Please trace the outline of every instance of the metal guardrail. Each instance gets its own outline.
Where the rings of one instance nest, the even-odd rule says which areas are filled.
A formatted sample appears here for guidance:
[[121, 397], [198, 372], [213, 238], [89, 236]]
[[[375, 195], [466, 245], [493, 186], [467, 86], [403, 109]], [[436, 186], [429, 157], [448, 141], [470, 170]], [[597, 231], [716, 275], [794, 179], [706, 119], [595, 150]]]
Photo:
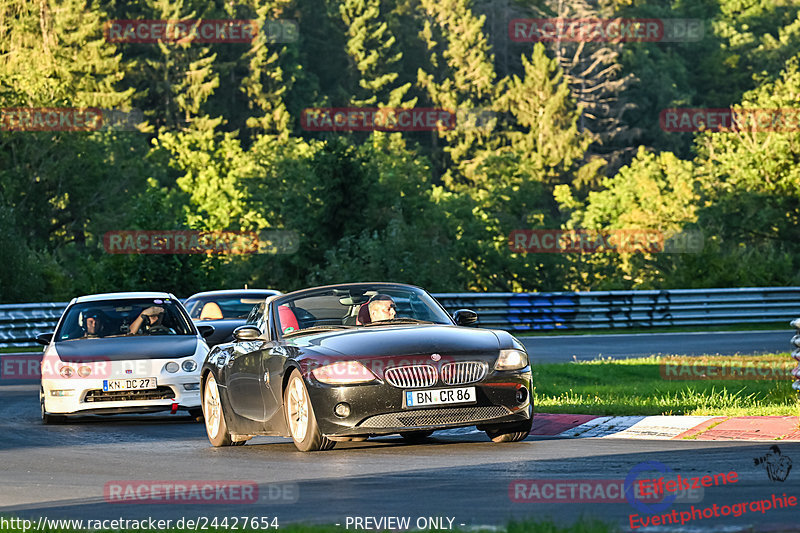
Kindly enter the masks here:
[[[434, 295], [451, 314], [455, 309], [468, 308], [479, 312], [479, 326], [517, 332], [684, 326], [701, 326], [790, 321], [800, 310], [800, 287], [773, 287], [768, 288], [700, 289], [619, 291], [524, 293], [446, 293]], [[67, 303], [0, 305], [0, 346], [33, 346], [36, 333], [52, 332]]]
[[480, 326], [504, 329], [515, 332], [546, 330], [567, 330], [719, 325], [789, 321], [800, 309], [800, 287], [780, 287], [775, 288], [699, 289], [620, 291], [529, 293], [436, 294], [437, 299], [450, 311], [462, 307], [478, 311]]
[[789, 324], [796, 329], [795, 334], [791, 341], [793, 349], [791, 356], [799, 363], [790, 373], [796, 378], [792, 385], [793, 389], [800, 391], [800, 318], [797, 318]]
[[0, 305], [0, 347], [22, 347], [35, 345], [35, 336], [39, 333], [44, 333], [53, 331], [67, 304], [68, 303], [40, 303], [18, 304], [6, 304]]

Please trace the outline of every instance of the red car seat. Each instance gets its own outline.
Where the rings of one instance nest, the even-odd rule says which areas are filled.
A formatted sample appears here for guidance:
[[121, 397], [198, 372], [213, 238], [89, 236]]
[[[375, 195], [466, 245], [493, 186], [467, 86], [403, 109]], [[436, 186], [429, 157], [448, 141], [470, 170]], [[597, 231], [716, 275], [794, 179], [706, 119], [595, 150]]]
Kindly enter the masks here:
[[298, 330], [299, 326], [296, 316], [292, 310], [288, 306], [282, 305], [278, 307], [280, 332], [285, 333]]

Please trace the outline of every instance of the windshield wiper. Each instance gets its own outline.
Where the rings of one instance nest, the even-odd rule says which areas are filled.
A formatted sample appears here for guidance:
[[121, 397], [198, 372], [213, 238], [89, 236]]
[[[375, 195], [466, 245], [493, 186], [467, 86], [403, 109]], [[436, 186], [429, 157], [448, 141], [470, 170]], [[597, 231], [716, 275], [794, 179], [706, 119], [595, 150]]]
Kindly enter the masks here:
[[302, 334], [310, 332], [319, 331], [331, 330], [344, 329], [351, 329], [357, 326], [341, 325], [336, 325], [332, 324], [330, 325], [322, 325], [309, 327], [288, 332], [282, 334], [283, 339], [284, 338], [298, 334]]
[[370, 324], [364, 324], [363, 327], [367, 327], [377, 325], [399, 324], [403, 323], [424, 324], [434, 324], [434, 322], [428, 321], [407, 317], [396, 318], [387, 320], [383, 320], [369, 323]]

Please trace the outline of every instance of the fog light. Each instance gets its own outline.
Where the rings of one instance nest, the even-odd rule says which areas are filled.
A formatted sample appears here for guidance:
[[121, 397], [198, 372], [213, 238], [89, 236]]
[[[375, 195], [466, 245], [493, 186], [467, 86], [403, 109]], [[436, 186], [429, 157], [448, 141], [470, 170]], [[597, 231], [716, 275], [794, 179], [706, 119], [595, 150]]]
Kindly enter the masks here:
[[194, 360], [190, 359], [185, 361], [181, 364], [182, 368], [185, 372], [192, 372], [197, 368], [197, 364]]
[[51, 390], [49, 394], [53, 397], [58, 397], [73, 396], [74, 394], [74, 390]]
[[341, 418], [345, 418], [349, 416], [351, 411], [349, 404], [343, 402], [337, 404], [334, 409], [335, 415]]
[[88, 366], [80, 366], [78, 370], [78, 375], [83, 378], [84, 378], [88, 377], [91, 373], [91, 368]]
[[70, 378], [75, 374], [75, 370], [71, 367], [69, 366], [65, 366], [60, 368], [59, 372], [62, 376], [66, 378]]
[[522, 403], [527, 400], [528, 394], [527, 388], [523, 387], [516, 391], [516, 399], [518, 403]]
[[170, 362], [165, 365], [164, 369], [168, 372], [170, 373], [174, 373], [178, 371], [180, 367], [177, 362]]
[[183, 384], [183, 386], [184, 390], [189, 391], [197, 391], [201, 388], [199, 383], [185, 383], [187, 384]]

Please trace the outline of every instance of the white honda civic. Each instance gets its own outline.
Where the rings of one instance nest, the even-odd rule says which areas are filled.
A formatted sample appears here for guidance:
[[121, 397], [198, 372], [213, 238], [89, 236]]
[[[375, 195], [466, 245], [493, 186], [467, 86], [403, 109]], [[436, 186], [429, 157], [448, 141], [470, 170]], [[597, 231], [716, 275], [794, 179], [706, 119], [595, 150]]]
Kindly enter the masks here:
[[63, 421], [67, 415], [135, 413], [187, 410], [191, 416], [201, 417], [199, 370], [209, 350], [204, 338], [214, 332], [211, 326], [196, 327], [178, 299], [173, 294], [157, 292], [125, 292], [81, 296], [72, 300], [60, 318], [54, 333], [39, 334], [36, 341], [46, 346], [43, 357], [40, 399], [42, 420], [45, 424]]

